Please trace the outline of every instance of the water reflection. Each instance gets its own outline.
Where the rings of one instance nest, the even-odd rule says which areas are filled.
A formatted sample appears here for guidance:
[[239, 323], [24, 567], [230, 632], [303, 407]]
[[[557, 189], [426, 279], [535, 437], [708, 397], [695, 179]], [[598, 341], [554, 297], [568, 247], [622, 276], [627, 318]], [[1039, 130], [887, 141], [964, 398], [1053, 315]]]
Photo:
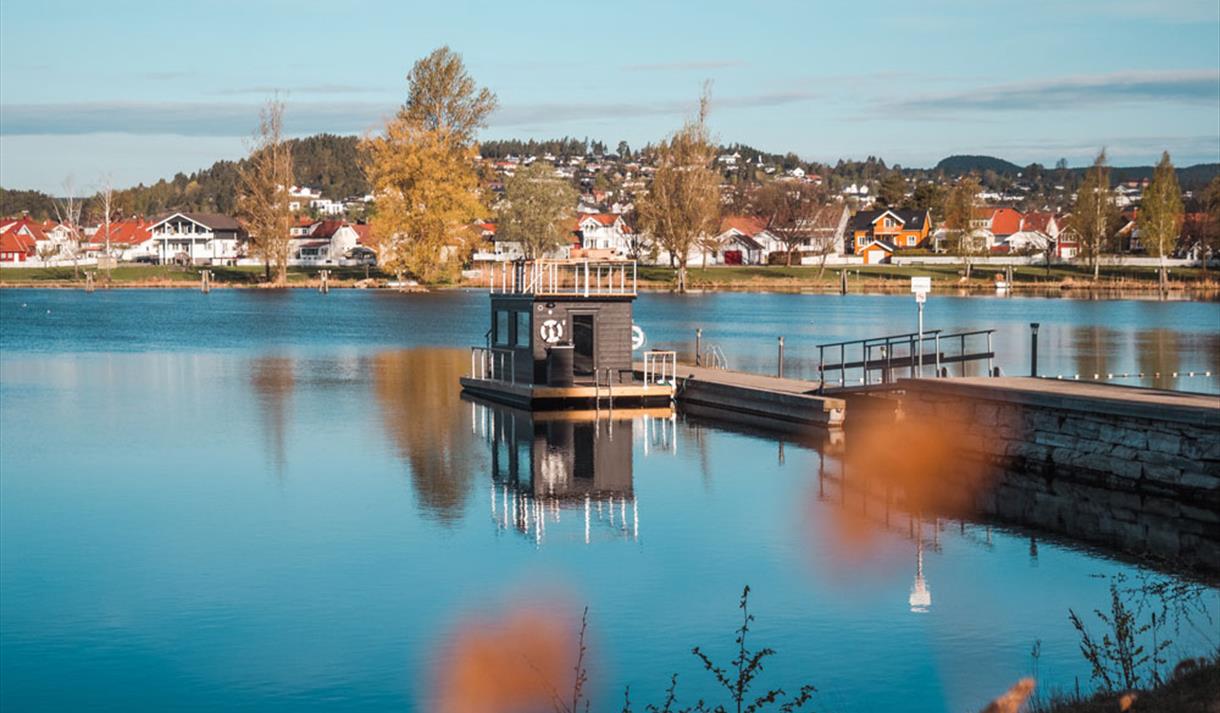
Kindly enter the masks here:
[[286, 448], [287, 422], [291, 398], [295, 383], [295, 368], [292, 358], [279, 356], [264, 356], [252, 360], [250, 380], [260, 411], [266, 445], [265, 452], [273, 464], [277, 477], [282, 477], [286, 460]]
[[[1147, 330], [1141, 330], [1135, 333], [1135, 348], [1138, 367], [1146, 383], [1156, 388], [1172, 389], [1177, 387], [1179, 379], [1177, 375], [1180, 371], [1180, 335], [1174, 330], [1159, 328]], [[1189, 389], [1190, 385], [1186, 383], [1185, 388]]]
[[383, 428], [402, 459], [406, 461], [415, 493], [425, 512], [446, 524], [458, 521], [469, 495], [474, 474], [481, 463], [472, 442], [466, 412], [457, 396], [459, 379], [465, 372], [468, 364], [465, 353], [457, 350], [427, 349], [408, 349], [377, 353], [369, 358], [368, 371], [372, 377], [371, 388], [380, 410]]
[[[640, 514], [633, 482], [633, 454], [638, 441], [645, 455], [676, 452], [675, 417], [671, 409], [639, 409], [611, 411], [570, 411], [530, 412], [470, 398], [473, 431], [484, 440], [490, 452], [491, 480], [489, 495], [491, 518], [499, 530], [513, 530], [542, 544], [549, 536], [580, 537], [587, 544], [599, 538], [639, 540]], [[574, 535], [569, 524], [574, 522], [583, 529]], [[564, 520], [564, 513], [576, 511], [577, 517]]]

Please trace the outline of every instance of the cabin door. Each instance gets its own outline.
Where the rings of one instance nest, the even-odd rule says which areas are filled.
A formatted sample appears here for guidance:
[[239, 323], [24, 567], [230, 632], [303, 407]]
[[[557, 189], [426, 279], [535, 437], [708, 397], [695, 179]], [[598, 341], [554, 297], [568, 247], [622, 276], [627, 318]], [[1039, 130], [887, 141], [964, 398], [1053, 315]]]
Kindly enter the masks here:
[[596, 363], [595, 325], [596, 321], [595, 315], [589, 314], [572, 315], [572, 337], [574, 350], [573, 359], [573, 372], [575, 376], [593, 376]]

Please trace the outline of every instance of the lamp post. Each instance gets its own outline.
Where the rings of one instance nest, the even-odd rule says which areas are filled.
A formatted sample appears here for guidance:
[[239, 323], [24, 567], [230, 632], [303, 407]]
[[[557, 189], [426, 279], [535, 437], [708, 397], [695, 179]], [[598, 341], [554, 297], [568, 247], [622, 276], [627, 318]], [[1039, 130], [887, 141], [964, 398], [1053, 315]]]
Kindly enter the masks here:
[[1040, 323], [1034, 322], [1030, 323], [1031, 333], [1031, 350], [1030, 373], [1030, 377], [1037, 377], [1038, 335]]

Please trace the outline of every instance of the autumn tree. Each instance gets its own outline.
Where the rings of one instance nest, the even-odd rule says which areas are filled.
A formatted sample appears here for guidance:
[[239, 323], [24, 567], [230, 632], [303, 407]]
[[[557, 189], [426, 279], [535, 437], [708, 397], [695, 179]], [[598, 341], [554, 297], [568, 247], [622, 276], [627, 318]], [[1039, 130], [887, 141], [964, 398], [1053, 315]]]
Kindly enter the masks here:
[[255, 253], [263, 262], [266, 276], [279, 286], [286, 285], [288, 263], [291, 253], [291, 240], [292, 214], [289, 208], [289, 190], [293, 183], [293, 163], [291, 151], [283, 138], [284, 102], [272, 98], [260, 111], [258, 130], [252, 139], [248, 158], [238, 169], [240, 191], [238, 197], [238, 211], [250, 236]]
[[965, 278], [970, 279], [972, 268], [972, 257], [977, 251], [977, 240], [973, 233], [973, 221], [978, 205], [978, 196], [980, 189], [978, 178], [973, 175], [961, 176], [945, 195], [944, 204], [945, 228], [955, 249], [965, 260]]
[[460, 55], [443, 46], [415, 63], [407, 77], [408, 95], [406, 103], [386, 125], [380, 136], [366, 138], [362, 143], [364, 162], [375, 198], [374, 232], [380, 236], [380, 261], [383, 267], [401, 277], [408, 273], [425, 282], [434, 282], [453, 270], [455, 261], [450, 259], [453, 249], [464, 250], [474, 236], [469, 226], [475, 218], [484, 213], [475, 166], [477, 151], [475, 134], [498, 104], [491, 90], [479, 88], [467, 72]]
[[809, 184], [780, 181], [773, 181], [760, 188], [755, 201], [760, 215], [766, 220], [766, 229], [784, 243], [786, 250], [786, 264], [791, 266], [793, 253], [798, 251], [801, 246], [810, 243], [814, 233], [815, 219], [821, 207], [820, 196], [816, 188]]
[[719, 175], [712, 168], [716, 150], [709, 137], [706, 125], [710, 96], [705, 87], [696, 117], [655, 148], [655, 173], [648, 193], [638, 201], [639, 225], [670, 255], [677, 272], [678, 291], [685, 292], [687, 263], [689, 252], [699, 239], [717, 230], [720, 211]]
[[552, 165], [537, 162], [518, 171], [506, 180], [504, 198], [498, 209], [497, 232], [500, 239], [519, 244], [525, 257], [532, 259], [543, 257], [564, 244], [570, 232], [571, 215], [578, 197], [576, 191], [567, 180], [556, 176]]
[[1174, 167], [1168, 152], [1164, 152], [1155, 169], [1153, 179], [1144, 192], [1137, 218], [1137, 223], [1140, 233], [1140, 242], [1148, 252], [1160, 258], [1160, 278], [1163, 284], [1166, 278], [1165, 269], [1165, 258], [1174, 248], [1182, 226], [1184, 210], [1181, 192]]
[[1110, 186], [1110, 177], [1104, 148], [1097, 156], [1093, 164], [1086, 172], [1077, 194], [1075, 205], [1071, 216], [1072, 226], [1079, 236], [1083, 251], [1088, 258], [1092, 267], [1094, 280], [1099, 279], [1100, 267], [1100, 256], [1113, 228], [1112, 217], [1114, 202]]

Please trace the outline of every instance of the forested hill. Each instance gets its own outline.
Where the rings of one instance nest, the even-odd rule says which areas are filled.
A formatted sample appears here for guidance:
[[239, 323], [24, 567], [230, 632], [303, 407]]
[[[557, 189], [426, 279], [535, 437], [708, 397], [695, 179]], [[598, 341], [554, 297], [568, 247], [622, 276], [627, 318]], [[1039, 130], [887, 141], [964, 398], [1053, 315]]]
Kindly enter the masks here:
[[[175, 210], [233, 213], [239, 188], [238, 168], [244, 162], [221, 160], [207, 168], [189, 174], [181, 173], [147, 186], [142, 184], [116, 192], [116, 204], [121, 214], [151, 216]], [[320, 189], [327, 198], [339, 199], [368, 194], [368, 185], [358, 159], [358, 137], [321, 134], [305, 138], [290, 140], [294, 162], [295, 183]], [[0, 215], [14, 215], [27, 210], [36, 218], [54, 218], [54, 207], [51, 197], [36, 191], [7, 190], [0, 188]], [[91, 206], [86, 205], [85, 212], [89, 216]]]
[[[1024, 167], [996, 157], [980, 155], [954, 155], [941, 160], [932, 171], [953, 177], [968, 173], [984, 174], [989, 171], [1002, 176], [1014, 177], [1019, 173], [1030, 173], [1034, 165]], [[1220, 173], [1220, 163], [1208, 163], [1176, 168], [1178, 179], [1183, 190], [1198, 190], [1205, 186]], [[1111, 180], [1116, 183], [1132, 180], [1151, 179], [1155, 166], [1111, 167]], [[1087, 167], [1065, 169], [1078, 178], [1086, 171]], [[1045, 173], [1052, 169], [1039, 166], [1037, 172]]]
[[1017, 174], [1023, 168], [1011, 162], [996, 157], [981, 155], [954, 155], [945, 158], [936, 164], [934, 171], [953, 176], [969, 173], [982, 173], [989, 170], [999, 174]]

